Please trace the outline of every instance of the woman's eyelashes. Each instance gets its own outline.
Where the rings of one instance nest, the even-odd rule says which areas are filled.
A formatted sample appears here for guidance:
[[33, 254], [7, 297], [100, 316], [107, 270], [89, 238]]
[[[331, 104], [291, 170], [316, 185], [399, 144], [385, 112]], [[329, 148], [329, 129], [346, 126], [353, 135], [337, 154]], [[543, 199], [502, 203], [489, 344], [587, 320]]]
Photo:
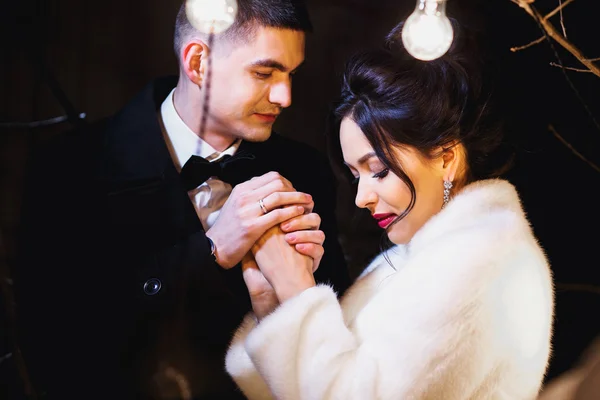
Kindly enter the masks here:
[[[372, 177], [376, 179], [380, 180], [386, 177], [389, 173], [389, 168], [384, 168], [384, 169], [378, 172], [373, 174]], [[353, 176], [353, 178], [351, 182], [353, 185], [357, 185], [359, 183], [360, 177], [361, 176]]]
[[388, 174], [389, 172], [389, 168], [385, 168], [379, 172], [376, 173], [372, 176], [377, 179], [381, 179], [385, 178]]

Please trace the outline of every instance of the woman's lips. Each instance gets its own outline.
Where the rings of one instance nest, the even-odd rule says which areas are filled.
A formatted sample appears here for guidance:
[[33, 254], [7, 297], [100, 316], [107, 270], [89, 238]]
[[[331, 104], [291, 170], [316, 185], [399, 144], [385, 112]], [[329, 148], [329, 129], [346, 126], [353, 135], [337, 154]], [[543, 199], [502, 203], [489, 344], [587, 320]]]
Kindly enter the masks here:
[[373, 217], [377, 220], [378, 224], [382, 229], [386, 229], [395, 219], [398, 216], [395, 214], [390, 213], [386, 214], [373, 214]]

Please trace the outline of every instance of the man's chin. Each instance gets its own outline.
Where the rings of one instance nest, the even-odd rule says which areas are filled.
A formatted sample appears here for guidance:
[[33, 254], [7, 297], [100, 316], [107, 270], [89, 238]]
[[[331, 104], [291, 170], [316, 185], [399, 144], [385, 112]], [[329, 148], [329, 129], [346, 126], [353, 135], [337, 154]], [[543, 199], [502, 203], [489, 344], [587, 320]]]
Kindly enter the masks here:
[[272, 134], [272, 129], [270, 126], [268, 129], [264, 129], [256, 130], [249, 131], [243, 134], [242, 138], [246, 141], [253, 142], [263, 142], [269, 139]]

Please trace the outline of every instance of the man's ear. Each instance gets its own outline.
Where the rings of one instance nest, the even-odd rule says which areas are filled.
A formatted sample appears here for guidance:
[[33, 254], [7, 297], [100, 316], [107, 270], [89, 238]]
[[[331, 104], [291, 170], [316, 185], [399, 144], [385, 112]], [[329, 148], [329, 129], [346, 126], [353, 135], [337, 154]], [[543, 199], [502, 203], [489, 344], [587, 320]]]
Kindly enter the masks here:
[[187, 42], [185, 46], [181, 49], [182, 68], [188, 78], [196, 85], [201, 86], [204, 78], [209, 51], [208, 47], [201, 39], [194, 39], [194, 40]]

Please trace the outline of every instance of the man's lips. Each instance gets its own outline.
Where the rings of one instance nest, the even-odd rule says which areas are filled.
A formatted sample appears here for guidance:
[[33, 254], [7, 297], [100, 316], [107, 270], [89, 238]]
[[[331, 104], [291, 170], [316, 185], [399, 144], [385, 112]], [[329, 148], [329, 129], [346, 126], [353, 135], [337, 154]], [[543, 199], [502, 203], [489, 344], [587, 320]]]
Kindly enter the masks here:
[[265, 122], [274, 122], [277, 118], [279, 114], [267, 114], [255, 113], [254, 115], [261, 120]]
[[373, 217], [377, 220], [378, 224], [382, 229], [386, 229], [395, 219], [398, 215], [391, 213], [388, 213], [384, 214], [373, 214]]

